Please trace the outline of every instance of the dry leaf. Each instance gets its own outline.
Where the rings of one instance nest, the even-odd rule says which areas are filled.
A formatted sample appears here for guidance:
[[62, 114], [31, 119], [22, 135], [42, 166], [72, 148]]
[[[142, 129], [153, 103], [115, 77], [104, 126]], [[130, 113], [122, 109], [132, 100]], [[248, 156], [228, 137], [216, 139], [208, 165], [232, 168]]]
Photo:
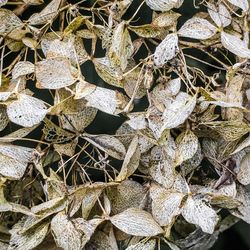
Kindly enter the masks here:
[[250, 154], [248, 154], [250, 153], [246, 154], [243, 158], [240, 163], [240, 168], [238, 173], [237, 174], [237, 179], [242, 185], [246, 185], [250, 184]]
[[38, 225], [32, 230], [23, 230], [24, 222], [23, 220], [15, 224], [15, 225], [10, 231], [11, 234], [9, 250], [15, 250], [13, 249], [24, 250], [32, 250], [42, 242], [46, 236], [49, 228], [49, 222], [44, 222]]
[[129, 208], [121, 213], [114, 216], [110, 218], [112, 224], [116, 226], [119, 229], [128, 234], [136, 236], [154, 236], [163, 233], [163, 231], [161, 227], [157, 224], [153, 218], [148, 212], [141, 210], [137, 208]]
[[191, 38], [196, 39], [204, 40], [210, 38], [215, 35], [215, 34], [217, 31], [216, 27], [214, 26], [209, 22], [205, 19], [197, 17], [193, 17], [184, 23], [182, 27], [179, 29], [178, 34], [179, 36]]
[[51, 221], [51, 229], [55, 240], [57, 245], [58, 246], [66, 250], [77, 249], [75, 250], [80, 250], [82, 249], [81, 240], [82, 234], [75, 228], [73, 223], [72, 222], [65, 213], [61, 212], [54, 216], [52, 220]]
[[111, 47], [110, 47], [108, 55], [112, 66], [116, 67], [120, 67], [123, 71], [127, 68], [128, 60], [131, 56], [134, 50], [133, 48], [133, 44], [131, 38], [127, 29], [125, 26], [125, 22], [120, 22], [122, 23], [118, 24], [114, 31], [114, 33], [112, 39]]
[[182, 5], [183, 1], [183, 0], [151, 0], [146, 0], [146, 4], [153, 10], [158, 11], [168, 11], [174, 8], [178, 8]]
[[165, 110], [163, 114], [163, 125], [161, 129], [162, 133], [165, 129], [169, 129], [174, 128], [182, 124], [187, 119], [194, 109], [196, 104], [196, 95], [192, 97], [186, 94], [187, 93], [180, 92], [176, 97], [176, 98]]
[[180, 214], [181, 210], [181, 203], [184, 196], [184, 194], [176, 192], [172, 190], [168, 190], [157, 185], [153, 185], [150, 189], [150, 195], [152, 199], [152, 214], [156, 221], [162, 226], [168, 226], [172, 224], [175, 217]]
[[232, 4], [240, 8], [244, 11], [248, 11], [249, 7], [249, 5], [248, 0], [240, 0], [242, 1], [234, 0], [226, 0], [228, 1]]
[[1, 157], [0, 164], [1, 164], [0, 169], [0, 174], [10, 179], [19, 179], [23, 176], [27, 166], [28, 162], [31, 162], [34, 153], [34, 149], [25, 147], [17, 146], [5, 143], [1, 143], [0, 146], [0, 159]]
[[132, 245], [126, 248], [125, 250], [154, 250], [156, 245], [156, 240], [154, 239], [146, 241], [142, 241], [134, 245]]
[[250, 58], [250, 51], [244, 41], [239, 38], [238, 36], [232, 35], [223, 31], [222, 33], [221, 31], [221, 42], [224, 47], [231, 52], [236, 55], [243, 58]]
[[40, 13], [36, 13], [34, 14], [28, 19], [28, 23], [31, 25], [39, 25], [44, 24], [53, 19], [58, 13], [57, 11], [60, 5], [61, 1], [62, 0], [52, 0]]
[[123, 144], [116, 138], [112, 136], [106, 135], [100, 135], [98, 136], [85, 136], [84, 138], [92, 144], [108, 154], [109, 155], [115, 158], [120, 160], [124, 159], [126, 152], [126, 150]]
[[45, 117], [47, 113], [47, 109], [43, 101], [39, 99], [23, 94], [19, 94], [18, 96], [18, 100], [12, 102], [12, 103], [7, 106], [7, 113], [10, 120], [11, 121], [19, 125], [26, 127], [31, 127], [40, 123]]
[[157, 47], [154, 54], [154, 61], [156, 66], [161, 66], [168, 62], [170, 60], [174, 58], [178, 52], [178, 38], [177, 34], [173, 33], [166, 36], [166, 37]]
[[1, 22], [0, 31], [0, 35], [6, 35], [16, 29], [22, 26], [23, 26], [23, 24], [21, 20], [10, 10], [2, 8], [0, 10], [0, 24]]
[[220, 3], [218, 6], [218, 7], [211, 3], [207, 3], [208, 8], [208, 12], [210, 16], [219, 28], [220, 27], [225, 27], [229, 25], [230, 25], [231, 21], [231, 15], [227, 8], [226, 8], [224, 4]]
[[195, 154], [198, 149], [198, 139], [196, 135], [190, 130], [182, 132], [177, 138], [176, 141], [177, 150], [176, 154], [175, 163], [177, 165], [179, 165], [185, 161], [192, 158]]
[[52, 58], [41, 61], [36, 64], [35, 71], [36, 76], [37, 80], [37, 87], [41, 88], [56, 89], [57, 89], [69, 86], [73, 84], [76, 80], [76, 79], [72, 74], [72, 69], [69, 61], [65, 58], [61, 57], [56, 57], [58, 58]]
[[121, 169], [119, 174], [116, 178], [115, 180], [118, 181], [122, 181], [126, 179], [135, 172], [139, 164], [141, 154], [140, 151], [138, 141], [138, 136], [135, 136], [131, 142], [131, 143], [128, 149]]
[[216, 213], [212, 208], [207, 205], [200, 199], [195, 197], [191, 197], [189, 196], [183, 208], [182, 213], [182, 214], [186, 221], [193, 224], [197, 225], [201, 228], [203, 232], [211, 234], [213, 233], [216, 225], [219, 219]]

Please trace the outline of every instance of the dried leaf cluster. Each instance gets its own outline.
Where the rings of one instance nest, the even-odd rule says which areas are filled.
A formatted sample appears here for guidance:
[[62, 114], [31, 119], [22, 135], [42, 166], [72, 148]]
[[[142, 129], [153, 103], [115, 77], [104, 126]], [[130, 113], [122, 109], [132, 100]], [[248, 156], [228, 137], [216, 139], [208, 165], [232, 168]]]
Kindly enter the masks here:
[[[53, 0], [49, 1], [37, 0], [1, 0], [0, 5], [0, 44], [1, 48], [0, 103], [0, 226], [0, 249], [63, 249], [67, 250], [94, 249], [152, 250], [164, 243], [172, 249], [209, 249], [221, 233], [240, 219], [250, 223], [250, 96], [249, 1], [245, 0], [194, 1], [197, 13], [188, 20], [181, 21], [183, 6], [189, 0], [115, 0], [75, 1]], [[88, 126], [94, 126], [96, 117], [103, 113], [115, 118], [123, 117], [124, 121], [114, 134], [95, 134], [88, 132]], [[98, 82], [90, 82], [87, 72], [92, 65], [98, 77]], [[24, 14], [33, 12], [27, 19]]]

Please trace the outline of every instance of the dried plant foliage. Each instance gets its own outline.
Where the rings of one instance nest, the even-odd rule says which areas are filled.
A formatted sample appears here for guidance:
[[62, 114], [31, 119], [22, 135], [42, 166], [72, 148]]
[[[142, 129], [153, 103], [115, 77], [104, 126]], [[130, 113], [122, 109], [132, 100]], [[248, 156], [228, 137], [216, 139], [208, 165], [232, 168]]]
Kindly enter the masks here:
[[[0, 214], [0, 249], [26, 250], [43, 248], [73, 250], [89, 249], [104, 250], [153, 250], [165, 243], [172, 249], [209, 249], [217, 239], [219, 234], [241, 219], [250, 224], [250, 135], [250, 93], [249, 0], [195, 1], [196, 14], [184, 22], [179, 18], [183, 15], [181, 7], [193, 1], [175, 0], [119, 0], [106, 1], [28, 0], [16, 1], [0, 0]], [[115, 128], [108, 127], [111, 121], [119, 121]], [[103, 123], [106, 128], [92, 132]], [[228, 211], [227, 218], [220, 210]]]

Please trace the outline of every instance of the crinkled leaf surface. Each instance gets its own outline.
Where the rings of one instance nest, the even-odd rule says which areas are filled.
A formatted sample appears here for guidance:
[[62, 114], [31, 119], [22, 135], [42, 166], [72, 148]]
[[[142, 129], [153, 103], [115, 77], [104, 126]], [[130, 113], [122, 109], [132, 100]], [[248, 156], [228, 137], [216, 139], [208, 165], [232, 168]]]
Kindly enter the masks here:
[[163, 233], [162, 229], [148, 212], [135, 208], [129, 208], [121, 213], [113, 216], [110, 219], [113, 225], [114, 225], [121, 230], [126, 233], [131, 235], [140, 236], [154, 236]]
[[197, 17], [193, 17], [184, 23], [182, 27], [179, 29], [178, 34], [179, 36], [191, 38], [196, 39], [204, 40], [210, 38], [215, 35], [216, 31], [217, 31], [215, 26], [205, 19]]
[[10, 120], [11, 121], [19, 125], [26, 127], [31, 127], [40, 123], [45, 117], [47, 113], [47, 110], [46, 106], [42, 100], [33, 97], [28, 95], [23, 94], [19, 94], [21, 95], [18, 95], [18, 100], [14, 101], [10, 104], [7, 107], [7, 113]]

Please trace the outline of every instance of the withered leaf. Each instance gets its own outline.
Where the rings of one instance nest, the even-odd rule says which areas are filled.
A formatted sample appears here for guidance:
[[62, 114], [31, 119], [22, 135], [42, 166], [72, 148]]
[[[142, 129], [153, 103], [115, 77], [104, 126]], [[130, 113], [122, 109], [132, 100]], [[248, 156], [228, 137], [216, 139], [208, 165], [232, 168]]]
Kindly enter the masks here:
[[115, 180], [118, 181], [122, 181], [126, 179], [135, 172], [139, 164], [141, 154], [140, 151], [138, 141], [138, 136], [135, 136], [131, 142], [131, 143], [128, 149], [121, 169], [119, 174], [116, 178]]
[[148, 38], [152, 38], [156, 37], [161, 34], [162, 31], [160, 27], [155, 26], [151, 24], [145, 24], [147, 25], [135, 26], [129, 26], [130, 31], [131, 30], [141, 37]]
[[127, 98], [122, 94], [117, 91], [99, 87], [96, 87], [96, 88], [93, 92], [86, 96], [85, 97], [86, 101], [87, 99], [87, 103], [86, 105], [90, 107], [93, 107], [107, 113], [112, 114], [116, 114], [122, 111], [125, 107], [127, 103]]
[[96, 70], [98, 75], [106, 82], [111, 85], [119, 87], [123, 87], [122, 77], [122, 73], [120, 69], [118, 68], [113, 67], [108, 57], [104, 57], [102, 58], [94, 58], [93, 61]]
[[84, 138], [92, 144], [105, 152], [109, 155], [117, 159], [121, 159], [120, 160], [124, 159], [124, 158], [126, 154], [126, 150], [123, 144], [116, 138], [112, 136], [106, 135], [99, 135], [97, 136], [85, 136]]
[[13, 145], [6, 143], [1, 143], [0, 146], [0, 159], [1, 157], [0, 164], [0, 174], [10, 179], [19, 179], [23, 176], [26, 169], [28, 163], [32, 161], [33, 153], [34, 153], [34, 149], [20, 146]]
[[176, 216], [180, 214], [181, 210], [181, 203], [184, 196], [184, 194], [178, 192], [174, 192], [172, 189], [168, 190], [157, 185], [153, 185], [150, 189], [150, 195], [152, 199], [152, 215], [161, 226], [166, 226], [171, 225], [171, 224]]
[[57, 143], [62, 143], [73, 139], [75, 136], [74, 134], [67, 131], [54, 124], [53, 122], [46, 118], [45, 121], [45, 125], [43, 129], [43, 132], [45, 136], [45, 139], [50, 142]]
[[9, 123], [9, 119], [7, 114], [7, 110], [6, 106], [2, 105], [0, 105], [0, 131], [4, 130], [8, 124]]
[[176, 33], [173, 33], [166, 36], [166, 37], [157, 47], [154, 54], [154, 61], [156, 65], [157, 66], [161, 66], [168, 62], [170, 60], [175, 57], [178, 52], [178, 37]]
[[130, 208], [116, 215], [110, 218], [110, 219], [113, 225], [114, 225], [119, 229], [128, 234], [136, 236], [154, 236], [163, 233], [162, 229], [148, 212], [141, 210], [137, 208]]
[[250, 154], [248, 154], [250, 153], [246, 154], [243, 158], [240, 163], [240, 168], [238, 173], [237, 174], [237, 179], [241, 184], [246, 185], [250, 184]]
[[134, 245], [132, 245], [126, 248], [126, 250], [154, 250], [156, 245], [156, 240], [154, 239], [146, 241], [142, 241]]
[[55, 58], [51, 58], [38, 62], [35, 66], [35, 72], [37, 80], [37, 87], [41, 88], [56, 89], [57, 89], [72, 85], [76, 80], [76, 79], [73, 75], [72, 69], [70, 63], [66, 58], [61, 57], [57, 57]]
[[240, 57], [245, 58], [250, 58], [250, 49], [247, 48], [247, 46], [244, 41], [239, 38], [238, 36], [232, 35], [223, 31], [222, 33], [221, 31], [221, 42], [223, 46], [231, 52]]
[[247, 0], [238, 1], [236, 0], [228, 0], [229, 2], [236, 6], [240, 8], [244, 11], [248, 11], [249, 7], [249, 4]]
[[183, 208], [182, 213], [183, 217], [190, 223], [197, 225], [201, 228], [203, 232], [211, 234], [213, 233], [216, 225], [219, 219], [218, 215], [216, 213], [212, 208], [205, 204], [201, 199], [194, 197], [189, 196]]
[[137, 182], [130, 180], [126, 180], [124, 181], [123, 181], [117, 186], [107, 188], [107, 195], [109, 198], [111, 202], [112, 210], [112, 214], [116, 214], [121, 212], [131, 207], [139, 208], [143, 208], [147, 200], [147, 191], [142, 185]]
[[187, 93], [180, 92], [176, 97], [176, 99], [164, 110], [163, 117], [163, 125], [161, 129], [162, 133], [165, 129], [169, 129], [174, 128], [178, 126], [184, 122], [187, 119], [194, 109], [196, 104], [196, 95], [192, 96], [185, 94]]
[[14, 227], [10, 230], [11, 236], [10, 241], [10, 245], [8, 249], [12, 250], [16, 249], [21, 250], [32, 250], [42, 242], [47, 234], [49, 227], [49, 222], [44, 222], [39, 224], [34, 228], [31, 230], [25, 230], [23, 231], [24, 222], [22, 219], [21, 221], [14, 225]]
[[208, 8], [208, 12], [211, 17], [218, 27], [225, 27], [229, 25], [230, 25], [231, 21], [231, 15], [227, 8], [226, 8], [224, 4], [220, 3], [217, 8], [214, 4], [210, 3], [207, 3]]
[[26, 127], [31, 127], [40, 123], [45, 117], [48, 111], [46, 106], [42, 100], [33, 97], [28, 95], [23, 94], [19, 94], [18, 96], [18, 100], [14, 101], [7, 106], [7, 113], [10, 120], [11, 121], [19, 125]]
[[34, 73], [35, 67], [34, 69], [34, 64], [30, 62], [26, 61], [21, 61], [17, 63], [14, 67], [12, 71], [12, 78], [15, 79], [21, 76], [29, 74]]
[[182, 27], [179, 29], [178, 34], [179, 36], [197, 39], [204, 40], [210, 38], [215, 35], [215, 34], [217, 30], [215, 26], [205, 19], [197, 17], [193, 17], [184, 23]]
[[61, 1], [62, 0], [52, 0], [40, 13], [36, 13], [31, 16], [28, 20], [28, 23], [31, 25], [39, 25], [44, 24], [51, 20], [57, 15], [57, 11], [60, 5]]
[[56, 242], [58, 246], [66, 250], [74, 249], [79, 250], [83, 249], [82, 248], [81, 241], [82, 234], [75, 228], [73, 223], [72, 222], [64, 212], [61, 212], [54, 216], [52, 220], [51, 221], [51, 229]]
[[0, 35], [5, 35], [9, 33], [15, 29], [21, 27], [23, 24], [21, 20], [10, 10], [2, 8], [0, 10], [0, 24], [1, 22], [0, 31]]
[[165, 12], [160, 14], [155, 18], [153, 19], [152, 24], [158, 27], [166, 27], [174, 25], [177, 23], [177, 19], [181, 16], [180, 15], [179, 13], [172, 12], [174, 11], [168, 11], [170, 12]]
[[183, 0], [151, 0], [146, 0], [146, 4], [152, 9], [156, 11], [168, 11], [174, 8], [178, 8], [182, 5], [183, 1]]
[[198, 139], [196, 135], [190, 130], [188, 130], [183, 132], [177, 137], [176, 142], [177, 150], [176, 154], [175, 163], [176, 165], [180, 165], [183, 162], [193, 157], [196, 152], [198, 149]]
[[114, 31], [114, 34], [113, 34], [111, 46], [108, 53], [110, 61], [112, 66], [116, 67], [120, 67], [123, 71], [127, 68], [128, 60], [132, 54], [134, 49], [133, 48], [133, 44], [131, 38], [127, 29], [125, 26], [125, 22], [120, 22], [122, 23], [118, 24]]

